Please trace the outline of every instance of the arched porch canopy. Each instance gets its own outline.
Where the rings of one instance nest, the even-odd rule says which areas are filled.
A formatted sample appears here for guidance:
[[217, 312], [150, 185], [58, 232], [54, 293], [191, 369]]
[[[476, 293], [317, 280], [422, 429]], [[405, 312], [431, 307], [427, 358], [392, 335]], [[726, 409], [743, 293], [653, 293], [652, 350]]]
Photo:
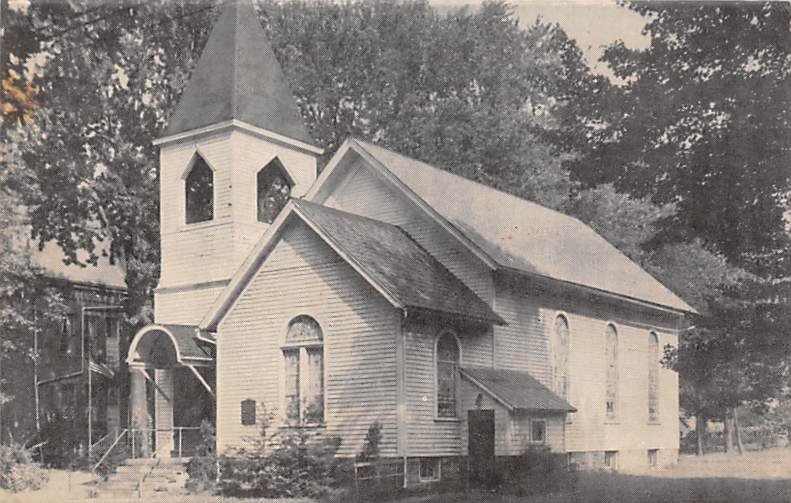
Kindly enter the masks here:
[[152, 324], [141, 329], [134, 337], [129, 348], [127, 362], [130, 366], [164, 368], [180, 365], [188, 367], [214, 367], [214, 358], [212, 352], [213, 338], [209, 333], [200, 330], [194, 326], [166, 324]]

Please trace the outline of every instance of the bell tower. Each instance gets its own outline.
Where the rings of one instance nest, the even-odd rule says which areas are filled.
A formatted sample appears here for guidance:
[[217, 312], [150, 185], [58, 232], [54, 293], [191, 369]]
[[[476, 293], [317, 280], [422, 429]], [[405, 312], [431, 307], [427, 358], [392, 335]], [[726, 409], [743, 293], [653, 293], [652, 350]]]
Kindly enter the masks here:
[[154, 142], [160, 149], [161, 276], [155, 295], [155, 317], [157, 323], [196, 325], [289, 197], [301, 197], [316, 179], [317, 158], [323, 151], [312, 144], [282, 71], [249, 0], [233, 0], [225, 4], [163, 136]]

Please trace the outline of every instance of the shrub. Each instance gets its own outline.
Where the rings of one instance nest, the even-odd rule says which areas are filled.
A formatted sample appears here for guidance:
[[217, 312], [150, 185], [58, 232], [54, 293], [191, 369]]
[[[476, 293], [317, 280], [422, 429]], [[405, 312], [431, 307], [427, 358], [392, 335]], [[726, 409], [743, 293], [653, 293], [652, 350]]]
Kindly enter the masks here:
[[189, 478], [186, 485], [187, 489], [194, 492], [209, 491], [214, 491], [216, 487], [218, 459], [216, 455], [216, 435], [214, 426], [208, 420], [203, 420], [200, 427], [201, 440], [196, 449], [195, 454], [188, 463], [186, 469]]
[[380, 453], [379, 446], [383, 436], [382, 431], [382, 425], [377, 421], [376, 421], [370, 425], [364, 441], [363, 448], [356, 458], [357, 462], [363, 462], [372, 461], [378, 459]]
[[510, 483], [510, 490], [520, 496], [546, 493], [559, 490], [572, 483], [576, 474], [569, 472], [565, 454], [552, 452], [548, 447], [538, 446], [530, 446], [519, 456], [514, 460], [515, 464], [511, 466], [506, 478]]
[[31, 452], [20, 445], [15, 444], [4, 446], [0, 446], [0, 488], [6, 489], [13, 492], [17, 492], [28, 489], [39, 489], [47, 480], [47, 474], [39, 465], [33, 462], [33, 458]]
[[341, 441], [336, 437], [325, 437], [321, 433], [301, 428], [285, 428], [268, 437], [264, 428], [260, 440], [254, 443], [250, 449], [240, 449], [220, 458], [221, 490], [223, 494], [240, 494], [259, 497], [322, 497], [335, 485], [340, 473], [339, 462], [334, 458]]

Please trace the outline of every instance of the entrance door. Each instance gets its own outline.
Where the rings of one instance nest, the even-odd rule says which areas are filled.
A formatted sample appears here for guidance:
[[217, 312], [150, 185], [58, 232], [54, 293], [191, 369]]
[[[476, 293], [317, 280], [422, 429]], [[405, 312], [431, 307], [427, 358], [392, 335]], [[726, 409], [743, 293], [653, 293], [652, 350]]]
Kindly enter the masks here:
[[495, 427], [495, 421], [494, 410], [469, 410], [468, 415], [468, 443], [469, 477], [472, 484], [488, 486], [493, 485], [495, 478], [495, 447], [494, 443]]

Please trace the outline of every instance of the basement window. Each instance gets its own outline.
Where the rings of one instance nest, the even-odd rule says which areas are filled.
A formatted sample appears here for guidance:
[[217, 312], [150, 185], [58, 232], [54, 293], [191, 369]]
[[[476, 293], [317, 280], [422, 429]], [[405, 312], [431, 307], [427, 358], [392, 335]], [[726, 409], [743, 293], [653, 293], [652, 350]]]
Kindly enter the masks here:
[[431, 482], [440, 480], [440, 458], [420, 458], [420, 465], [419, 476], [421, 482]]
[[648, 465], [651, 467], [656, 467], [658, 462], [658, 449], [649, 449], [647, 452], [648, 461]]
[[617, 451], [605, 451], [604, 456], [604, 465], [608, 468], [613, 470], [617, 470]]

